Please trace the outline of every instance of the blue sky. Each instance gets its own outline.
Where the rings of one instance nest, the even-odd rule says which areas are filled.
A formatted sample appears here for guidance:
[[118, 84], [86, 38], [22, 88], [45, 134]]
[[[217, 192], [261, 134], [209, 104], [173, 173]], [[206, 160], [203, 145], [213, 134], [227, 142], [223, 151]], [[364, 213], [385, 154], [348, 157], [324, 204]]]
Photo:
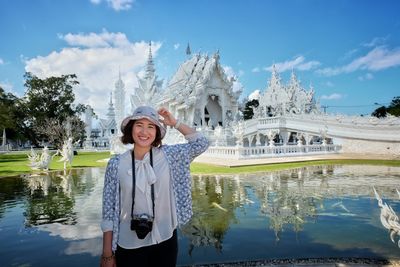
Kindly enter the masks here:
[[392, 0], [289, 0], [274, 1], [262, 0], [181, 0], [177, 1], [135, 0], [76, 0], [64, 1], [42, 0], [1, 0], [0, 5], [0, 87], [19, 96], [24, 95], [23, 76], [26, 70], [40, 77], [73, 73], [77, 74], [80, 85], [75, 90], [78, 102], [91, 104], [99, 116], [106, 112], [109, 95], [120, 72], [128, 94], [132, 94], [147, 58], [148, 42], [152, 42], [157, 75], [167, 82], [186, 58], [185, 52], [188, 42], [193, 52], [213, 54], [219, 49], [220, 61], [228, 75], [235, 75], [243, 88], [242, 99], [256, 90], [265, 91], [270, 75], [271, 65], [276, 64], [284, 83], [288, 82], [291, 71], [294, 70], [302, 85], [307, 91], [312, 84], [317, 101], [326, 106], [329, 113], [368, 114], [379, 106], [373, 103], [389, 104], [393, 97], [400, 95], [400, 1]]

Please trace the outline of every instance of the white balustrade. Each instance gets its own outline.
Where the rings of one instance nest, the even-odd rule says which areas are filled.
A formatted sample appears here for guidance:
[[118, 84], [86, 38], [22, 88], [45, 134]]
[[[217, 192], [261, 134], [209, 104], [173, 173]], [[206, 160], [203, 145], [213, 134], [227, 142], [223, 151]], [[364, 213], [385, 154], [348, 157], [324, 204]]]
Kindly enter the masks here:
[[206, 155], [212, 157], [219, 158], [242, 159], [246, 159], [278, 157], [290, 156], [313, 155], [331, 153], [338, 153], [341, 147], [342, 146], [336, 145], [305, 145], [301, 146], [293, 145], [287, 145], [285, 146], [276, 146], [270, 147], [270, 146], [240, 147], [237, 146], [233, 147], [225, 147], [213, 146], [209, 147], [205, 154]]

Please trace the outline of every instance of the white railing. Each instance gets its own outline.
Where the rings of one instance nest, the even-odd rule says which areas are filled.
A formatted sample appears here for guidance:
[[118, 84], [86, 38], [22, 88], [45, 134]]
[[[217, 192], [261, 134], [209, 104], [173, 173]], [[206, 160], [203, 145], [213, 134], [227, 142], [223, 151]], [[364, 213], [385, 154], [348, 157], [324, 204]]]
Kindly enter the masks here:
[[301, 146], [293, 145], [287, 145], [285, 146], [271, 146], [239, 147], [237, 146], [233, 147], [229, 147], [211, 146], [204, 154], [207, 156], [218, 158], [241, 159], [268, 158], [271, 157], [298, 156], [299, 156], [338, 153], [342, 146], [336, 145], [305, 145]]

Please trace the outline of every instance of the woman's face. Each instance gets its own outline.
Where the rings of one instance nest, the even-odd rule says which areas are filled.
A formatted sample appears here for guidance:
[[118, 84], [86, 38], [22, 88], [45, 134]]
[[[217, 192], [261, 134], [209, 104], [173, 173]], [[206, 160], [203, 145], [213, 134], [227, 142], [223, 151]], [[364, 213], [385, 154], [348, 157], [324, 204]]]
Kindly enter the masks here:
[[142, 119], [136, 120], [132, 128], [132, 137], [136, 146], [150, 148], [156, 137], [156, 125], [150, 121], [144, 118]]

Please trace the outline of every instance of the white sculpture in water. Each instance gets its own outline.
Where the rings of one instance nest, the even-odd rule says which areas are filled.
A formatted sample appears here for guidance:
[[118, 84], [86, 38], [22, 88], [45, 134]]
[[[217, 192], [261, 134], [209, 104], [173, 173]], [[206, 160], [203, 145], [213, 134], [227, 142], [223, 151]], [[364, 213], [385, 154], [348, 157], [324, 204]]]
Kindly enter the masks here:
[[64, 170], [65, 170], [67, 166], [67, 162], [70, 166], [70, 167], [72, 166], [72, 162], [74, 154], [73, 151], [73, 146], [72, 139], [71, 137], [67, 139], [69, 140], [64, 141], [64, 143], [62, 149], [63, 150], [57, 150], [57, 153], [53, 156], [61, 154], [61, 159], [57, 161], [60, 162], [64, 162]]
[[[378, 206], [380, 207], [381, 211], [380, 216], [380, 220], [382, 224], [385, 228], [389, 230], [390, 234], [390, 238], [393, 243], [395, 243], [395, 236], [397, 235], [399, 239], [398, 239], [397, 243], [399, 248], [400, 248], [400, 221], [398, 216], [394, 211], [392, 207], [383, 201], [374, 187], [373, 188], [376, 198], [378, 201]], [[400, 199], [400, 192], [396, 189], [397, 192]]]
[[47, 146], [46, 145], [43, 149], [42, 153], [39, 155], [34, 151], [32, 147], [31, 148], [31, 153], [27, 155], [30, 162], [30, 167], [34, 170], [48, 170], [48, 167], [51, 161], [51, 157], [48, 150]]

